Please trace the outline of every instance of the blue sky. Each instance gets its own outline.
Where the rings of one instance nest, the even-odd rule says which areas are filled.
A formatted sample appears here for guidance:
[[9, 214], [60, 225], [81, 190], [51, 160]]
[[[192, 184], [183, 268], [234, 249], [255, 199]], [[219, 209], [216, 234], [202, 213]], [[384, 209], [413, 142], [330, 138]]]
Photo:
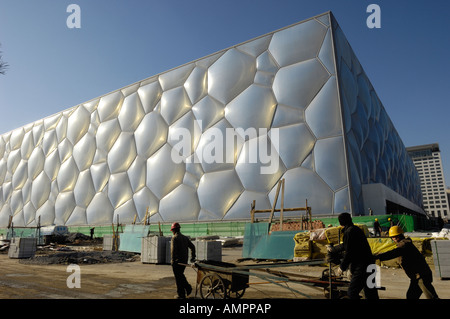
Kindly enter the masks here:
[[[406, 146], [439, 142], [444, 163], [446, 184], [450, 184], [450, 108], [448, 94], [450, 90], [450, 46], [449, 1], [364, 0], [142, 0], [0, 0], [0, 40], [3, 59], [11, 65], [6, 75], [0, 77], [0, 134], [4, 133], [151, 76], [239, 43], [328, 11], [332, 11], [360, 61]], [[381, 29], [369, 29], [366, 24], [368, 4], [379, 4], [381, 11]], [[66, 24], [68, 6], [73, 3], [81, 7], [81, 29], [69, 29]]]

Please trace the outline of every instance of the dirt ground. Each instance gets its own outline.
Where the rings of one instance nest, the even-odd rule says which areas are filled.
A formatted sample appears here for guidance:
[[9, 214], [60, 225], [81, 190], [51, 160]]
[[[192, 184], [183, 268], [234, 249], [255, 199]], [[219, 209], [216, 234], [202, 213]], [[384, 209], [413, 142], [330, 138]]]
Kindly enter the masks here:
[[[125, 256], [122, 262], [100, 262], [90, 261], [85, 258], [83, 262], [79, 263], [80, 287], [68, 288], [68, 282], [76, 282], [69, 277], [74, 273], [68, 264], [77, 260], [66, 260], [67, 264], [32, 264], [23, 259], [10, 259], [6, 253], [1, 253], [0, 258], [0, 299], [173, 299], [176, 292], [176, 287], [171, 266], [166, 264], [143, 264], [138, 256]], [[250, 287], [246, 290], [242, 299], [306, 299], [306, 295], [313, 299], [325, 299], [323, 288], [310, 287], [295, 283], [280, 283], [281, 287], [274, 284], [265, 283], [259, 278], [250, 276]], [[387, 289], [379, 292], [380, 299], [404, 299], [409, 282], [402, 269], [391, 269], [381, 268], [381, 285]], [[294, 266], [282, 270], [319, 278], [326, 267], [320, 266]], [[222, 259], [227, 262], [239, 263], [242, 255], [242, 247], [223, 248]], [[450, 280], [444, 280], [434, 277], [434, 285], [441, 299], [450, 299]], [[199, 298], [199, 294], [195, 295], [197, 273], [194, 268], [187, 268], [185, 273], [188, 280], [194, 288], [190, 298]], [[297, 289], [301, 294], [294, 292], [287, 288]]]

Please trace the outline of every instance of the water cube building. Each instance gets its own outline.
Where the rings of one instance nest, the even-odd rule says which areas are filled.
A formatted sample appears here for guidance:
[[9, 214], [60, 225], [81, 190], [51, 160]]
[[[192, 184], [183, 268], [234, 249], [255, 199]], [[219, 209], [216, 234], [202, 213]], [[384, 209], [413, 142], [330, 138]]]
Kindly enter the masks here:
[[40, 217], [41, 225], [106, 225], [116, 221], [117, 215], [123, 224], [142, 220], [148, 211], [152, 221], [173, 222], [225, 221], [250, 219], [250, 203], [256, 199], [256, 209], [272, 208], [278, 180], [285, 179], [284, 207], [303, 207], [307, 201], [315, 216], [332, 216], [345, 211], [356, 215], [367, 214], [370, 207], [375, 214], [389, 213], [390, 207], [400, 207], [417, 214], [423, 214], [420, 179], [401, 139], [345, 36], [332, 14], [328, 12], [256, 38], [130, 85], [11, 131], [0, 136], [0, 227], [6, 226], [11, 215], [15, 226], [34, 226]]

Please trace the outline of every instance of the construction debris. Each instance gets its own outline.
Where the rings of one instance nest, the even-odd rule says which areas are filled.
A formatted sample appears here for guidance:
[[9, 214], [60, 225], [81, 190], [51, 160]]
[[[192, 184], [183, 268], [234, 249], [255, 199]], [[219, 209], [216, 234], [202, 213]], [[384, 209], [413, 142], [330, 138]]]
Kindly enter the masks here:
[[109, 263], [130, 262], [139, 260], [141, 258], [138, 254], [130, 252], [114, 251], [68, 251], [66, 252], [57, 252], [44, 255], [37, 255], [32, 258], [26, 259], [21, 259], [19, 263], [28, 264], [39, 265], [62, 264], [90, 264]]

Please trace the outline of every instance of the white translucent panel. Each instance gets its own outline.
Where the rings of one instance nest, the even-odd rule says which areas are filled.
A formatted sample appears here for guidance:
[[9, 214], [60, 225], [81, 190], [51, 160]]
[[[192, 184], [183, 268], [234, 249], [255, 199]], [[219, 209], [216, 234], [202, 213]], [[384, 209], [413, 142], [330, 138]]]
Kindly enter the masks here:
[[54, 223], [57, 225], [65, 225], [66, 222], [72, 213], [75, 207], [76, 207], [75, 200], [74, 196], [72, 192], [63, 192], [58, 194], [58, 196], [55, 202], [55, 218]]
[[302, 62], [286, 67], [280, 69], [277, 73], [274, 80], [273, 89], [278, 103], [300, 108], [302, 109], [306, 108], [311, 101], [322, 87], [329, 77], [328, 73], [317, 59], [313, 59]]
[[219, 170], [225, 170], [233, 168], [237, 159], [238, 153], [243, 144], [243, 140], [240, 136], [231, 126], [226, 120], [222, 120], [215, 125], [204, 132], [201, 137], [195, 153], [194, 159], [201, 164], [204, 172], [209, 172]]
[[97, 224], [98, 225], [111, 224], [113, 221], [113, 212], [114, 210], [108, 197], [105, 192], [101, 192], [96, 194], [87, 208], [86, 211], [87, 224], [93, 225]]
[[196, 188], [198, 187], [199, 182], [199, 178], [187, 172], [186, 172], [183, 179], [183, 184], [184, 184], [191, 187]]
[[323, 42], [318, 57], [322, 62], [330, 74], [335, 74], [335, 70], [334, 57], [333, 47], [331, 37], [331, 29], [329, 29]]
[[43, 148], [45, 156], [46, 156], [52, 152], [57, 146], [58, 143], [56, 133], [53, 129], [52, 131], [49, 131], [45, 132], [44, 137], [42, 143]]
[[129, 200], [123, 204], [119, 207], [117, 207], [114, 211], [113, 220], [117, 222], [118, 219], [120, 223], [128, 224], [132, 223], [137, 213], [133, 200]]
[[237, 47], [240, 51], [244, 51], [244, 52], [256, 57], [257, 56], [258, 56], [268, 48], [272, 35], [268, 35], [261, 37], [247, 42]]
[[156, 81], [151, 83], [144, 85], [137, 90], [137, 92], [141, 101], [145, 113], [148, 113], [152, 111], [160, 100], [162, 94], [162, 90], [160, 85], [158, 81]]
[[125, 98], [121, 109], [118, 118], [122, 132], [133, 132], [137, 127], [145, 114], [141, 102], [137, 93], [132, 93]]
[[13, 131], [12, 132], [10, 139], [10, 146], [11, 150], [17, 150], [21, 148], [21, 146], [25, 133], [24, 129], [22, 128], [20, 128]]
[[68, 139], [64, 139], [58, 146], [57, 148], [59, 156], [59, 159], [61, 163], [65, 162], [66, 160], [72, 156], [73, 152], [73, 146], [69, 140]]
[[193, 155], [192, 155], [186, 159], [186, 172], [187, 172], [195, 177], [195, 178], [200, 179], [201, 177], [204, 173], [202, 166], [200, 162], [195, 155], [194, 153]]
[[246, 190], [258, 192], [263, 192], [267, 193], [279, 179], [286, 169], [281, 161], [275, 148], [266, 135], [257, 138], [251, 139], [245, 142], [240, 153], [235, 169], [242, 183]]
[[76, 144], [81, 138], [85, 134], [86, 134], [89, 128], [90, 122], [90, 114], [84, 107], [80, 106], [70, 115], [68, 119], [67, 136], [72, 145]]
[[98, 163], [100, 164], [95, 164], [90, 167], [91, 174], [93, 182], [94, 187], [96, 192], [102, 191], [106, 185], [109, 179], [110, 173], [108, 167], [106, 163]]
[[66, 223], [67, 226], [76, 225], [74, 226], [82, 225], [86, 225], [88, 224], [86, 214], [86, 209], [79, 207], [75, 207], [72, 213], [69, 217]]
[[254, 83], [257, 84], [264, 86], [271, 87], [273, 83], [274, 78], [274, 74], [260, 71], [257, 71], [255, 75]]
[[200, 126], [202, 131], [204, 131], [216, 123], [224, 117], [224, 105], [213, 98], [209, 96], [206, 96], [193, 106], [192, 110]]
[[81, 207], [86, 208], [96, 193], [95, 190], [90, 170], [86, 170], [81, 172], [78, 178], [75, 186], [73, 192], [75, 201], [77, 206]]
[[12, 215], [16, 215], [17, 214], [22, 210], [23, 206], [22, 195], [22, 191], [20, 190], [14, 190], [11, 196], [10, 203], [10, 207]]
[[35, 216], [36, 221], [40, 220], [41, 225], [52, 225], [54, 221], [55, 217], [55, 205], [54, 203], [50, 201], [46, 201], [41, 207], [36, 210], [36, 218]]
[[278, 71], [279, 67], [275, 61], [274, 60], [271, 54], [267, 51], [258, 56], [258, 57], [256, 61], [257, 70], [260, 71], [271, 73], [275, 73]]
[[96, 150], [96, 144], [94, 136], [88, 133], [74, 146], [73, 151], [73, 157], [80, 172], [90, 167], [93, 162]]
[[[327, 215], [331, 214], [333, 207], [333, 193], [327, 185], [317, 174], [310, 170], [302, 167], [298, 167], [287, 171], [282, 178], [285, 178], [285, 188], [284, 207], [288, 208], [305, 207], [307, 199], [308, 206], [312, 207], [312, 215], [319, 215], [323, 214]], [[277, 186], [276, 184], [269, 194], [271, 205], [273, 205]], [[280, 208], [281, 196], [277, 202], [277, 208]], [[298, 217], [305, 212], [297, 212], [296, 215]]]
[[196, 60], [196, 65], [201, 67], [208, 68], [224, 54], [224, 51], [220, 51], [220, 52], [212, 54], [197, 61]]
[[192, 72], [189, 77], [184, 84], [184, 87], [189, 97], [192, 104], [196, 103], [197, 101], [206, 96], [208, 87], [207, 76], [207, 69], [200, 67], [196, 67]]
[[22, 194], [23, 202], [24, 204], [29, 202], [30, 201], [31, 193], [31, 189], [32, 183], [30, 179], [28, 179], [25, 183], [23, 187], [22, 188]]
[[21, 158], [20, 149], [16, 149], [18, 150], [11, 151], [7, 159], [7, 166], [8, 172], [13, 173], [14, 173], [21, 160]]
[[208, 70], [208, 93], [225, 105], [229, 102], [252, 83], [256, 72], [256, 59], [235, 49], [230, 49], [215, 62]]
[[151, 112], [145, 116], [138, 127], [135, 132], [135, 137], [137, 152], [141, 156], [147, 158], [159, 149], [167, 140], [168, 128], [167, 124], [158, 112]]
[[[27, 226], [31, 224], [35, 218], [36, 210], [31, 202], [28, 202], [23, 208], [23, 212], [24, 222]], [[0, 219], [1, 217], [1, 212], [0, 214]]]
[[59, 143], [64, 139], [67, 137], [68, 118], [66, 116], [62, 116], [58, 123], [58, 124], [55, 130], [57, 135], [58, 143]]
[[176, 68], [164, 73], [159, 76], [159, 81], [164, 92], [165, 91], [183, 85], [183, 84], [189, 76], [195, 66], [194, 62], [186, 65]]
[[97, 130], [96, 137], [96, 144], [98, 148], [108, 152], [120, 134], [121, 130], [120, 125], [117, 119], [114, 119], [107, 121], [100, 124]]
[[38, 208], [44, 204], [44, 203], [48, 198], [50, 194], [51, 186], [51, 182], [47, 176], [44, 172], [41, 172], [36, 178], [33, 182], [31, 190], [31, 197], [30, 199], [32, 203], [35, 208]]
[[316, 137], [321, 138], [339, 135], [342, 133], [341, 111], [339, 105], [336, 80], [334, 76], [331, 77], [306, 109], [305, 114], [306, 121]]
[[[279, 143], [274, 143], [274, 146], [281, 158], [287, 169], [293, 168], [300, 165], [310, 153], [314, 147], [315, 139], [309, 130], [306, 124], [297, 124], [283, 127], [278, 129], [279, 139]], [[276, 141], [273, 137], [272, 140]]]
[[117, 91], [104, 96], [100, 99], [99, 104], [97, 108], [101, 123], [106, 121], [117, 117], [119, 113], [124, 97], [120, 91]]
[[[52, 153], [48, 155], [46, 159], [45, 158], [44, 170], [47, 175], [52, 181], [56, 178], [60, 168], [60, 159], [58, 150], [57, 149], [52, 152]], [[30, 168], [30, 164], [35, 164], [34, 160], [33, 162], [29, 161], [28, 165], [29, 169], [29, 173], [31, 172]], [[33, 168], [33, 172], [35, 172], [32, 178], [34, 178], [36, 173], [37, 172], [35, 168]]]
[[58, 185], [60, 193], [61, 192], [73, 190], [78, 176], [79, 171], [73, 158], [69, 158], [66, 162], [62, 163], [56, 180], [57, 180]]
[[180, 119], [170, 126], [168, 134], [168, 142], [180, 155], [180, 157], [184, 159], [191, 155], [195, 149], [199, 141], [201, 134], [201, 130], [192, 112], [189, 112]]
[[99, 102], [99, 98], [92, 100], [85, 103], [83, 103], [83, 105], [86, 109], [87, 110], [91, 113], [96, 110], [97, 107]]
[[3, 158], [5, 152], [6, 146], [6, 144], [2, 136], [0, 136], [0, 156]]
[[213, 172], [204, 174], [201, 179], [197, 191], [201, 207], [213, 214], [218, 219], [222, 219], [223, 217], [233, 204], [244, 189], [235, 171], [233, 170], [229, 170], [225, 171]]
[[161, 114], [165, 121], [170, 125], [190, 110], [192, 105], [188, 96], [186, 92], [183, 87], [178, 87], [173, 89], [163, 92], [161, 99]]
[[[258, 210], [267, 209], [271, 209], [271, 205], [266, 193], [261, 193], [245, 190], [239, 197], [224, 217], [224, 219], [250, 219], [251, 214], [250, 214], [252, 202], [255, 201], [255, 208]], [[267, 218], [270, 213], [265, 214], [259, 214], [254, 217], [258, 218]]]
[[12, 185], [14, 190], [21, 189], [25, 183], [28, 177], [28, 169], [27, 162], [23, 160], [21, 160], [14, 173], [12, 179]]
[[[21, 147], [21, 155], [22, 159], [27, 160], [30, 156], [34, 148], [32, 131], [28, 131], [24, 136]], [[2, 154], [0, 149], [0, 156]]]
[[20, 212], [14, 215], [13, 214], [12, 222], [15, 227], [18, 227], [25, 226], [25, 222], [24, 218], [23, 211], [20, 211]]
[[316, 17], [317, 21], [318, 20], [327, 26], [331, 25], [330, 24], [329, 14], [326, 14]]
[[172, 157], [172, 148], [167, 143], [160, 149], [154, 155], [147, 160], [147, 179], [146, 186], [160, 199], [162, 198], [170, 192], [182, 182], [185, 171], [185, 167], [184, 163], [175, 163]]
[[225, 117], [234, 128], [242, 128], [246, 130], [250, 128], [256, 131], [260, 129], [267, 129], [270, 127], [277, 102], [274, 97], [272, 90], [268, 88], [257, 85], [252, 85], [245, 90], [225, 107]]
[[11, 211], [8, 203], [5, 203], [2, 208], [1, 206], [0, 213], [0, 223], [7, 226], [9, 224], [11, 213]]
[[[5, 158], [1, 158], [3, 159], [0, 159], [0, 184], [3, 184], [5, 180], [5, 178], [7, 171], [7, 163]], [[30, 173], [29, 174], [30, 176]]]
[[280, 66], [285, 66], [313, 58], [317, 55], [327, 30], [322, 24], [314, 20], [307, 21], [274, 33], [269, 48], [270, 51]]
[[136, 83], [129, 85], [121, 89], [121, 91], [123, 95], [125, 98], [132, 94], [136, 92], [139, 87], [139, 83]]
[[[148, 213], [151, 215], [157, 212], [159, 205], [159, 201], [157, 197], [146, 187], [144, 187], [133, 195], [133, 199], [138, 215], [138, 222], [143, 220], [148, 208]], [[152, 217], [150, 220], [152, 221]]]
[[39, 146], [42, 141], [43, 140], [45, 131], [44, 130], [43, 124], [36, 124], [33, 128], [32, 130], [33, 134], [33, 141], [35, 146]]
[[35, 148], [32, 153], [28, 161], [28, 175], [30, 179], [33, 179], [41, 173], [44, 168], [45, 157], [43, 152], [41, 148]]
[[108, 154], [107, 162], [111, 173], [115, 173], [122, 172], [126, 171], [134, 160], [137, 154], [135, 142], [133, 133], [121, 133]]
[[124, 173], [112, 174], [109, 179], [108, 188], [108, 196], [114, 208], [116, 208], [132, 198], [133, 193], [131, 187], [128, 176], [124, 171]]
[[303, 110], [293, 107], [282, 105], [278, 105], [276, 109], [276, 110], [272, 124], [272, 127], [277, 127], [288, 126], [288, 125], [301, 123], [305, 121], [304, 114]]
[[48, 117], [44, 119], [44, 126], [46, 131], [50, 130], [55, 129], [61, 116], [61, 113], [60, 113]]
[[335, 191], [347, 185], [348, 184], [347, 177], [347, 166], [345, 160], [345, 149], [342, 137], [335, 137], [319, 140], [318, 140], [314, 148], [315, 162], [316, 173]]
[[133, 163], [131, 165], [127, 172], [133, 192], [135, 192], [145, 186], [146, 178], [146, 159], [140, 156], [137, 156]]
[[200, 210], [200, 206], [196, 191], [194, 188], [181, 184], [171, 192], [162, 199], [161, 198], [159, 209], [160, 214], [164, 221], [183, 221], [196, 220], [198, 216]]

